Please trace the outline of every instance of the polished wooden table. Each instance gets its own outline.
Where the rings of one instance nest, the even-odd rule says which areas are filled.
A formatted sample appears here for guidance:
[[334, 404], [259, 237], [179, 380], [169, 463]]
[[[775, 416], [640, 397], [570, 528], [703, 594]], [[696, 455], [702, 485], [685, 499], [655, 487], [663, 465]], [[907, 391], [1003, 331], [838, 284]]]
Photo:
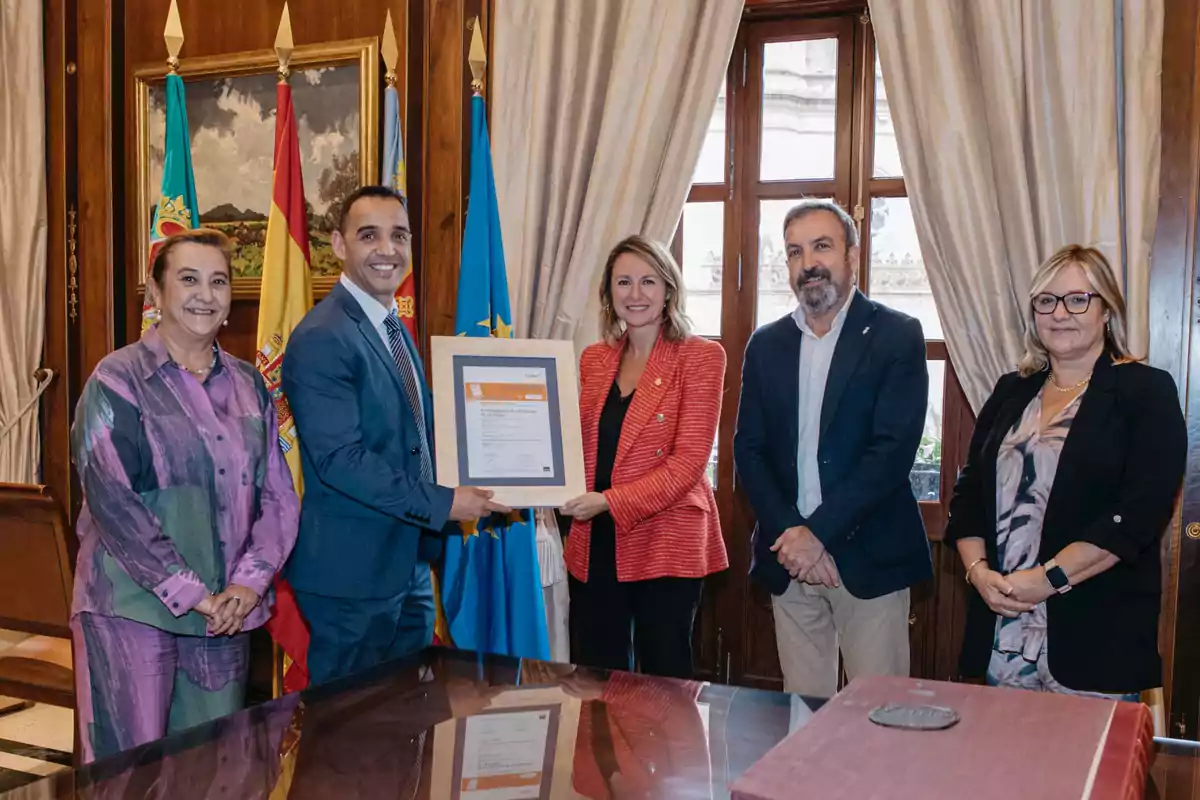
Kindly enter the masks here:
[[[521, 798], [725, 798], [730, 783], [795, 728], [804, 725], [824, 701], [780, 693], [698, 682], [694, 683], [432, 648], [420, 654], [308, 692], [290, 695], [74, 771], [64, 772], [1, 796], [0, 800], [68, 798], [160, 798], [164, 800], [354, 798], [445, 798], [517, 800]], [[1145, 796], [1162, 800], [1200, 800], [1200, 750], [1196, 743], [1159, 740]]]

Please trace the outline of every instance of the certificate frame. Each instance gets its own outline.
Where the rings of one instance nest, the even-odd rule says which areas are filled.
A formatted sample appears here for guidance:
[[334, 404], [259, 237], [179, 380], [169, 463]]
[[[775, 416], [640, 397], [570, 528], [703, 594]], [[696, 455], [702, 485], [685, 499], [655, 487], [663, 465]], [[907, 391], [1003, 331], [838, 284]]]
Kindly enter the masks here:
[[[555, 508], [586, 492], [576, 361], [573, 342], [564, 340], [503, 339], [476, 337], [431, 337], [432, 388], [436, 406], [434, 433], [438, 484], [449, 487], [469, 485], [494, 491], [494, 500], [513, 508]], [[537, 386], [546, 390], [543, 411], [549, 424], [549, 462], [539, 467], [541, 472], [534, 476], [514, 468], [512, 475], [496, 474], [495, 465], [471, 462], [472, 444], [469, 439], [474, 398], [483, 399], [476, 381], [467, 380], [486, 371], [492, 374], [523, 370], [542, 371], [546, 382]]]
[[505, 690], [492, 699], [482, 711], [469, 717], [450, 719], [436, 725], [433, 731], [433, 757], [431, 769], [431, 797], [441, 797], [456, 800], [464, 793], [464, 756], [470, 720], [488, 717], [499, 719], [506, 715], [544, 711], [549, 717], [537, 798], [579, 798], [572, 788], [575, 749], [582, 703], [558, 687], [517, 688]]

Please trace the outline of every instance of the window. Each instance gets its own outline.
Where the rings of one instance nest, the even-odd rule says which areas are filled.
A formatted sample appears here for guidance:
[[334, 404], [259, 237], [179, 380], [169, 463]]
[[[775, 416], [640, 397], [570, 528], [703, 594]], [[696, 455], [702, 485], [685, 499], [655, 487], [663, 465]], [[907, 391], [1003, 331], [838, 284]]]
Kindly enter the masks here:
[[[947, 392], [947, 386], [957, 387], [919, 246], [883, 78], [869, 21], [862, 11], [833, 17], [745, 22], [712, 117], [673, 247], [681, 263], [688, 292], [687, 309], [697, 332], [726, 346], [731, 376], [739, 376], [745, 344], [753, 330], [793, 311], [796, 301], [788, 282], [781, 221], [795, 202], [806, 197], [830, 197], [847, 209], [858, 222], [862, 244], [858, 287], [868, 296], [919, 319], [925, 332], [930, 388], [923, 436], [910, 477], [915, 497], [922, 501], [929, 525], [943, 501], [943, 439], [961, 435], [955, 428], [965, 416], [945, 404], [960, 402], [961, 391]], [[731, 475], [732, 439], [737, 407], [724, 412], [709, 474]], [[723, 514], [732, 513], [732, 497], [718, 492]], [[738, 379], [725, 404], [736, 406]]]

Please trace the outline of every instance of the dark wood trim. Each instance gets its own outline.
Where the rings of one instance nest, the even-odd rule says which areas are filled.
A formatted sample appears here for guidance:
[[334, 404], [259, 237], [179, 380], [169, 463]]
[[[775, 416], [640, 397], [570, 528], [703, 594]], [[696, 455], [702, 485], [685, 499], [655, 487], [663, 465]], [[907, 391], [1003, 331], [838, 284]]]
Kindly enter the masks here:
[[124, 18], [124, 0], [77, 0], [77, 92], [76, 125], [81, 134], [78, 139], [78, 163], [88, 166], [77, 173], [79, 228], [79, 281], [80, 285], [79, 324], [80, 378], [86, 380], [96, 366], [114, 347], [114, 310], [113, 277], [114, 265], [123, 263], [113, 250], [114, 209], [112, 95], [113, 58], [112, 43], [114, 19], [119, 24]]
[[76, 286], [74, 306], [70, 284], [68, 239], [77, 233], [74, 188], [71, 178], [75, 140], [73, 116], [75, 74], [74, 39], [76, 12], [74, 0], [48, 0], [44, 6], [44, 52], [47, 200], [47, 244], [45, 334], [42, 364], [57, 376], [44, 395], [41, 406], [42, 467], [41, 480], [61, 502], [73, 520], [73, 499], [70, 457], [69, 427], [73, 404], [72, 388], [75, 378], [71, 355], [72, 309], [78, 314]]
[[1166, 0], [1162, 74], [1162, 127], [1160, 201], [1150, 280], [1152, 360], [1181, 376], [1180, 386], [1188, 413], [1189, 455], [1181, 502], [1181, 513], [1167, 535], [1161, 647], [1164, 664], [1164, 698], [1168, 716], [1167, 735], [1195, 740], [1200, 732], [1200, 637], [1195, 636], [1200, 623], [1200, 541], [1184, 533], [1185, 528], [1200, 519], [1200, 413], [1200, 363], [1193, 354], [1200, 352], [1200, 315], [1194, 303], [1200, 268], [1196, 245], [1200, 179], [1200, 86], [1195, 77], [1200, 64], [1200, 3], [1195, 0]]
[[792, 181], [774, 181], [758, 182], [754, 190], [754, 195], [757, 200], [786, 199], [799, 199], [809, 197], [819, 197], [836, 198], [840, 190], [838, 180], [794, 180]]
[[746, 20], [764, 20], [802, 16], [824, 16], [860, 12], [867, 10], [867, 0], [746, 0], [742, 17]]
[[695, 184], [690, 188], [686, 203], [711, 202], [725, 202], [728, 198], [728, 189], [726, 184], [720, 183], [721, 184]]

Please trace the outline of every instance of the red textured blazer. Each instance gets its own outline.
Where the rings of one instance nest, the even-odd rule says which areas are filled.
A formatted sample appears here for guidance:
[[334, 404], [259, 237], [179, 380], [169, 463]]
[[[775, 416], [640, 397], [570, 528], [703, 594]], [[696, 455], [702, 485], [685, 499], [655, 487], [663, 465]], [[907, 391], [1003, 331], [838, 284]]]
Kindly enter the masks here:
[[[702, 577], [729, 567], [713, 491], [706, 474], [720, 415], [726, 363], [725, 352], [719, 344], [694, 336], [677, 343], [660, 338], [653, 349], [624, 420], [613, 467], [612, 488], [604, 492], [615, 524], [617, 578], [624, 582], [666, 577]], [[595, 483], [599, 420], [606, 398], [617, 376], [624, 339], [615, 345], [603, 342], [588, 347], [582, 355], [580, 404], [586, 477], [589, 490]], [[564, 557], [570, 572], [576, 579], [587, 581], [591, 522], [574, 521]]]

